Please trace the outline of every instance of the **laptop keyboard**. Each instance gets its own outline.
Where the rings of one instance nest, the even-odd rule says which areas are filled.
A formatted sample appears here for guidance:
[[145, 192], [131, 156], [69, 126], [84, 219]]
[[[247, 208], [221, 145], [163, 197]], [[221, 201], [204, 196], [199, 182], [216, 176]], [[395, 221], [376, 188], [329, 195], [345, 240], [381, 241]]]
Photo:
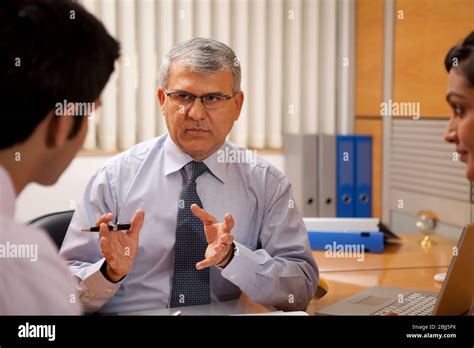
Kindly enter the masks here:
[[432, 296], [426, 295], [419, 293], [413, 293], [405, 297], [403, 303], [396, 302], [372, 314], [373, 315], [384, 315], [390, 312], [396, 313], [399, 315], [411, 315], [415, 316], [431, 315], [434, 309], [437, 298], [436, 296]]

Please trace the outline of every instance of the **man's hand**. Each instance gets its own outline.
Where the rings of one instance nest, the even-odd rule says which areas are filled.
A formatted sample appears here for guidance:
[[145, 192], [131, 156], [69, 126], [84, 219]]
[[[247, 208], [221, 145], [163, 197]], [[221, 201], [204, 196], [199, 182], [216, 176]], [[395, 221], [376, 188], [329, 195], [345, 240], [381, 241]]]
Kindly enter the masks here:
[[138, 249], [139, 239], [139, 233], [143, 224], [145, 215], [143, 210], [139, 209], [135, 213], [132, 219], [130, 228], [126, 233], [119, 231], [108, 231], [108, 224], [112, 221], [113, 217], [112, 213], [102, 215], [96, 222], [96, 226], [100, 226], [100, 232], [99, 234], [101, 251], [105, 258], [107, 263], [105, 270], [105, 275], [110, 281], [117, 282], [130, 272], [135, 257]]
[[205, 253], [205, 260], [201, 261], [196, 264], [196, 269], [200, 270], [213, 265], [225, 266], [224, 261], [227, 263], [232, 253], [234, 237], [231, 233], [231, 231], [234, 226], [234, 221], [232, 215], [228, 213], [224, 215], [224, 222], [220, 223], [210, 214], [194, 203], [191, 207], [192, 213], [198, 218], [199, 218], [204, 225], [204, 229], [208, 246]]

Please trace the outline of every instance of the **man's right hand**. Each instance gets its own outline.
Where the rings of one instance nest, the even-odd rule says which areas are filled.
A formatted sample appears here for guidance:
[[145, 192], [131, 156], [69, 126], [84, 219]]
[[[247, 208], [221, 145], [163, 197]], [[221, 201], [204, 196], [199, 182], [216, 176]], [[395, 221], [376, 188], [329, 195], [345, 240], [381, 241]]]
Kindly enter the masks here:
[[108, 224], [112, 221], [113, 217], [112, 213], [105, 214], [98, 218], [95, 225], [100, 227], [99, 237], [101, 250], [106, 260], [106, 266], [102, 270], [106, 278], [113, 282], [117, 282], [127, 275], [131, 271], [132, 265], [138, 249], [139, 241], [139, 233], [143, 225], [145, 214], [143, 210], [139, 209], [135, 213], [132, 219], [130, 229], [125, 233], [122, 231], [108, 231]]

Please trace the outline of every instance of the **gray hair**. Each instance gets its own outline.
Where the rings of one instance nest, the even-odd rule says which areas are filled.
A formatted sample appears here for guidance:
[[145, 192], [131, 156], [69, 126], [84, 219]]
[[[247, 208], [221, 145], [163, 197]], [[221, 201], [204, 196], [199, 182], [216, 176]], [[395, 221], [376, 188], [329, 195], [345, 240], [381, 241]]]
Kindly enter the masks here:
[[178, 62], [195, 72], [206, 74], [211, 74], [220, 71], [227, 71], [232, 72], [233, 79], [232, 86], [233, 93], [241, 91], [241, 72], [240, 63], [232, 49], [223, 43], [215, 40], [204, 38], [194, 38], [179, 44], [171, 49], [164, 58], [161, 65], [159, 75], [159, 82], [162, 87], [167, 88], [167, 82], [170, 67], [172, 63]]

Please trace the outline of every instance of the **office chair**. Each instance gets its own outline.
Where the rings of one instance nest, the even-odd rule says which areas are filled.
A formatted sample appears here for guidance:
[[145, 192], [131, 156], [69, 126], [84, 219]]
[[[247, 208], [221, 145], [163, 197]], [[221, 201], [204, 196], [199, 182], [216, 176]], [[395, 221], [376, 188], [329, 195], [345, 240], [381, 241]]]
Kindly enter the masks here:
[[31, 220], [27, 222], [28, 225], [32, 225], [46, 230], [49, 235], [52, 239], [58, 248], [60, 249], [69, 226], [71, 220], [75, 210], [69, 210], [67, 211], [57, 212], [44, 215]]

